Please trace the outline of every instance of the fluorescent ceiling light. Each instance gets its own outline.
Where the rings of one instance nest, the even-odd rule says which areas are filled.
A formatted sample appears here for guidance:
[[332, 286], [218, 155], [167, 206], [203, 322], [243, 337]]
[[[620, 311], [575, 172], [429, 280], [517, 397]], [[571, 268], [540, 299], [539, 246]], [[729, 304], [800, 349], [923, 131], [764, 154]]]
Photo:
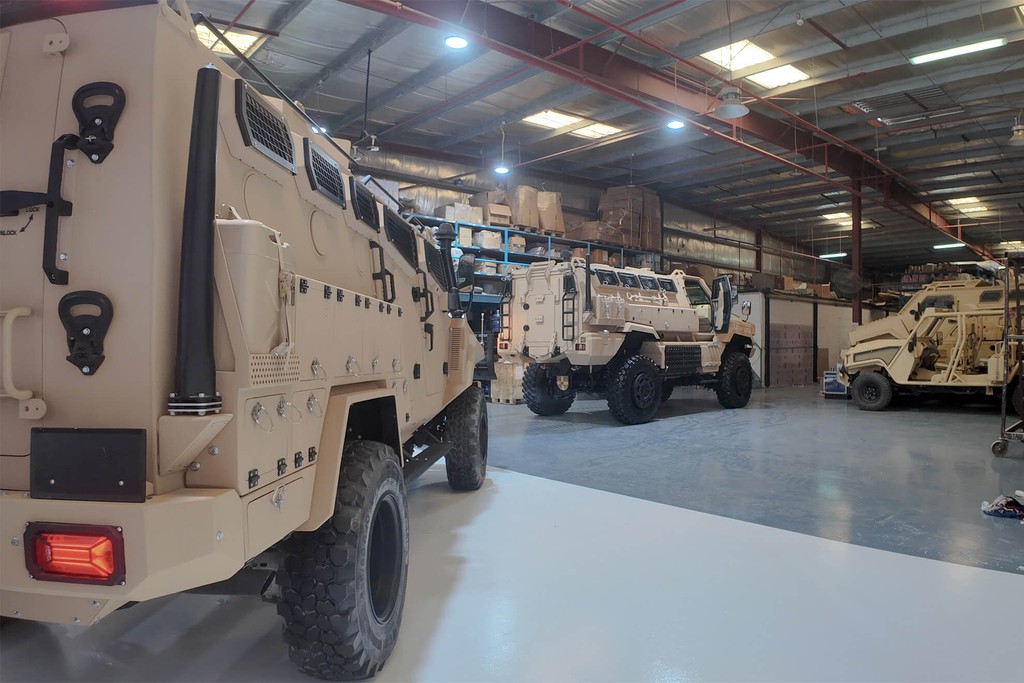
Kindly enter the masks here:
[[683, 121], [675, 119], [669, 121], [666, 125], [669, 128], [675, 130], [683, 128], [686, 125]]
[[818, 257], [822, 259], [827, 259], [842, 258], [847, 256], [847, 252], [836, 252], [838, 253], [823, 254]]
[[937, 250], [958, 248], [966, 246], [966, 245], [960, 242], [954, 242], [952, 243], [947, 243], [934, 245], [933, 249]]
[[971, 197], [954, 198], [947, 200], [952, 205], [956, 206], [964, 204], [971, 204], [980, 202], [979, 198], [971, 196]]
[[1007, 42], [1005, 38], [998, 38], [955, 47], [944, 50], [911, 57], [910, 60], [911, 64], [917, 65], [939, 60], [963, 55], [1004, 46]]
[[444, 43], [447, 47], [454, 49], [463, 49], [468, 47], [468, 42], [464, 37], [452, 35], [445, 38]]
[[551, 110], [546, 110], [537, 114], [526, 117], [521, 121], [552, 129], [559, 129], [582, 121], [581, 118], [564, 114]]
[[622, 132], [622, 130], [608, 125], [595, 123], [585, 127], [571, 132], [572, 135], [593, 139], [605, 137]]
[[[226, 39], [243, 54], [248, 55], [263, 39], [264, 37], [252, 32], [235, 29], [222, 32]], [[201, 43], [217, 54], [234, 56], [231, 51], [222, 40], [221, 42], [207, 26], [198, 23], [194, 28]]]
[[988, 211], [988, 207], [981, 205], [965, 207], [958, 209], [963, 213], [969, 213], [984, 212]]
[[758, 47], [746, 39], [699, 55], [721, 67], [731, 70], [739, 70], [760, 63], [774, 59], [774, 55]]
[[748, 79], [765, 88], [775, 88], [809, 79], [809, 75], [796, 68], [791, 65], [786, 65], [765, 71], [760, 73], [747, 76]]
[[836, 220], [851, 219], [850, 214], [845, 212], [834, 213], [824, 214], [822, 217], [827, 220]]

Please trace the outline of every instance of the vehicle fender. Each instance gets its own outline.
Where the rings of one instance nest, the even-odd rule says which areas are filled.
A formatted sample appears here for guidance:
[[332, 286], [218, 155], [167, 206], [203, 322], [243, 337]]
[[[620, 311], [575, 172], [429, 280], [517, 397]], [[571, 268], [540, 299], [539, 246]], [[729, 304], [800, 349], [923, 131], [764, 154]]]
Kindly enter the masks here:
[[[400, 432], [395, 409], [395, 395], [393, 390], [372, 385], [350, 385], [332, 388], [325, 414], [324, 426], [321, 436], [315, 478], [308, 519], [295, 530], [300, 531], [314, 531], [333, 515], [338, 490], [342, 455], [349, 429], [350, 418], [362, 407], [373, 406], [373, 412], [379, 411], [383, 433], [373, 440], [381, 440], [393, 448], [397, 454], [401, 454]], [[354, 429], [355, 439], [364, 436]]]

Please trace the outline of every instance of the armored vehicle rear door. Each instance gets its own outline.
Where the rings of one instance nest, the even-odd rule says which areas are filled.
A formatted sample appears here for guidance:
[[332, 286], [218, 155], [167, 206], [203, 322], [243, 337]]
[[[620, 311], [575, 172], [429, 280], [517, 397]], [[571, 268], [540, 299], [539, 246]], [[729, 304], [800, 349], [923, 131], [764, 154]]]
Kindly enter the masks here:
[[[42, 424], [36, 419], [19, 419], [19, 413], [32, 414], [34, 409], [25, 403], [25, 397], [40, 399], [42, 387], [44, 319], [47, 334], [65, 336], [56, 314], [56, 302], [69, 288], [49, 285], [42, 268], [44, 228], [46, 205], [25, 206], [24, 195], [17, 197], [14, 193], [47, 193], [51, 147], [59, 134], [73, 131], [54, 129], [67, 35], [59, 20], [47, 20], [19, 26], [18, 32], [0, 31], [0, 83], [4, 96], [0, 102], [0, 150], [0, 189], [4, 194], [0, 231], [0, 309], [3, 313], [3, 356], [10, 361], [0, 366], [3, 382], [0, 389], [0, 454], [25, 456], [29, 451], [30, 429]], [[58, 174], [63, 182], [62, 196], [71, 201], [71, 171], [60, 157]], [[69, 153], [67, 157], [81, 163], [85, 161], [79, 153]], [[50, 310], [44, 312], [44, 294], [49, 298]], [[61, 228], [66, 228], [70, 218], [59, 218]], [[56, 265], [65, 268], [59, 260]]]

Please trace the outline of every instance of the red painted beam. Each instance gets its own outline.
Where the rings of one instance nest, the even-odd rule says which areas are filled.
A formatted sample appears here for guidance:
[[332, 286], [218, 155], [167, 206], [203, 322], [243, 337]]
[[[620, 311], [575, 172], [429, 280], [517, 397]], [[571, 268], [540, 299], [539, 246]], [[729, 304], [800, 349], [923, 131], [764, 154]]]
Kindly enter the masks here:
[[[445, 31], [457, 31], [492, 50], [576, 82], [584, 83], [597, 91], [633, 104], [643, 110], [667, 117], [682, 109], [698, 115], [707, 114], [715, 99], [710, 93], [693, 90], [685, 83], [675, 83], [659, 71], [493, 5], [474, 0], [405, 0], [400, 3], [389, 0], [340, 0], [346, 3]], [[800, 153], [852, 178], [864, 178], [864, 185], [883, 193], [887, 203], [904, 206], [916, 220], [949, 236], [956, 236], [956, 230], [937, 212], [889, 174], [877, 168], [864, 168], [871, 163], [855, 153], [784, 121], [780, 121], [752, 110], [745, 116], [729, 123], [771, 145]], [[717, 137], [806, 173], [810, 176], [852, 192], [853, 188], [823, 176], [698, 122], [691, 122], [706, 135]], [[983, 245], [968, 244], [974, 251], [985, 258], [993, 257]]]

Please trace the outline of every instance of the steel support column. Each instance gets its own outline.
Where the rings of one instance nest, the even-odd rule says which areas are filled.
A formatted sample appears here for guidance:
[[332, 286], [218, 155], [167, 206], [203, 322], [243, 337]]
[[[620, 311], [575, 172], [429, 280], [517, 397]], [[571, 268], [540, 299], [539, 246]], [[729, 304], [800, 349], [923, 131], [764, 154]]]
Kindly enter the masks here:
[[[855, 191], [851, 196], [851, 204], [852, 226], [851, 233], [852, 243], [851, 247], [852, 263], [852, 268], [856, 281], [862, 277], [862, 245], [861, 238], [862, 200], [860, 192], [861, 184], [861, 177], [859, 173], [851, 178]], [[853, 297], [852, 303], [853, 307], [852, 316], [853, 324], [862, 324], [862, 290], [858, 287]]]

